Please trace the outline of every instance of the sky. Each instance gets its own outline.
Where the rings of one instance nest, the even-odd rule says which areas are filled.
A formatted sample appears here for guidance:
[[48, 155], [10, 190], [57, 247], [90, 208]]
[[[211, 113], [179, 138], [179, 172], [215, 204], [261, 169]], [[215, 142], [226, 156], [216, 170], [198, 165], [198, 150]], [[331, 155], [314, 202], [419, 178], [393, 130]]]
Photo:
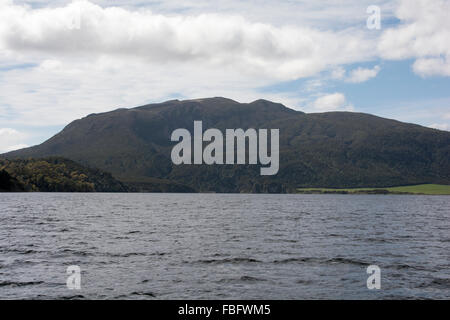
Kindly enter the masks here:
[[0, 0], [0, 153], [41, 143], [55, 134], [72, 121], [90, 114], [174, 99], [190, 99], [221, 96], [244, 102], [265, 99], [282, 103], [291, 108], [305, 112], [349, 111], [363, 112], [438, 129], [450, 132], [450, 0], [326, 0], [320, 1], [284, 0], [173, 0], [161, 1], [121, 0], [57, 1], [39, 0]]

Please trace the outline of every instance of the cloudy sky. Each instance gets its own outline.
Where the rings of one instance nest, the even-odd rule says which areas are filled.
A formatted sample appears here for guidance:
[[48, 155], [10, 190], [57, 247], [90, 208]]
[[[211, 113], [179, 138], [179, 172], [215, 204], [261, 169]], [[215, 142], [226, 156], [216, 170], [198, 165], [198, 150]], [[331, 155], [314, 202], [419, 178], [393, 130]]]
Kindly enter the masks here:
[[[450, 0], [412, 0], [396, 1], [374, 0], [327, 0], [321, 1], [283, 0], [167, 0], [161, 1], [121, 0], [57, 1], [37, 0], [0, 0], [0, 152], [40, 143], [55, 134], [71, 121], [89, 114], [167, 100], [222, 96], [245, 102], [263, 98], [283, 103], [287, 106], [304, 112], [347, 111], [364, 112], [450, 131]], [[368, 6], [378, 6], [381, 14], [381, 28], [368, 28], [367, 21], [374, 11], [368, 10]]]

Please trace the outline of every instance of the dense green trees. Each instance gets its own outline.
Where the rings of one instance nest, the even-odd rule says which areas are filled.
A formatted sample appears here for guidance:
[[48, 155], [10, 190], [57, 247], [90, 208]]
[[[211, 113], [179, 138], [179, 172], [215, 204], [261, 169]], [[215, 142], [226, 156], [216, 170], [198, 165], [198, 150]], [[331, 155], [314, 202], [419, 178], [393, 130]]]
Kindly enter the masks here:
[[115, 179], [108, 173], [95, 169], [86, 168], [70, 160], [56, 157], [41, 159], [22, 159], [12, 160], [0, 159], [0, 182], [2, 191], [30, 191], [53, 192], [123, 192], [127, 191], [125, 185]]
[[6, 170], [0, 170], [0, 192], [5, 192], [12, 191], [16, 192], [25, 191], [25, 186], [16, 179], [9, 174]]

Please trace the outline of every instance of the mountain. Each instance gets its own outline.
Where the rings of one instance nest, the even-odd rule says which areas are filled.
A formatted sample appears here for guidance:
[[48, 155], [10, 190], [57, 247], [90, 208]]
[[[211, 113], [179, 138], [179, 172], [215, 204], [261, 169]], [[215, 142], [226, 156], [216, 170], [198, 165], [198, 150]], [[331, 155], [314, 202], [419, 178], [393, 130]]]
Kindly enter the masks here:
[[17, 191], [66, 192], [124, 192], [128, 191], [127, 187], [122, 183], [113, 178], [110, 174], [97, 169], [92, 169], [84, 167], [70, 160], [54, 157], [42, 159], [32, 159], [0, 160], [0, 191]]
[[[165, 191], [238, 192], [289, 192], [298, 187], [331, 187], [336, 188], [359, 187], [380, 187], [429, 183], [450, 184], [450, 132], [442, 131], [361, 113], [335, 112], [306, 114], [266, 100], [258, 100], [251, 103], [241, 103], [225, 98], [209, 98], [183, 101], [175, 100], [128, 109], [119, 109], [109, 112], [89, 115], [85, 118], [73, 121], [59, 133], [40, 145], [7, 153], [2, 156], [11, 159], [18, 158], [60, 156], [109, 172], [116, 178], [141, 190], [154, 190], [166, 186]], [[176, 143], [170, 141], [171, 133], [177, 128], [185, 128], [192, 132], [194, 120], [203, 120], [203, 130], [214, 128], [222, 130], [240, 128], [244, 129], [255, 128], [280, 129], [280, 168], [278, 174], [271, 176], [260, 176], [260, 165], [174, 165], [171, 160], [171, 149]]]

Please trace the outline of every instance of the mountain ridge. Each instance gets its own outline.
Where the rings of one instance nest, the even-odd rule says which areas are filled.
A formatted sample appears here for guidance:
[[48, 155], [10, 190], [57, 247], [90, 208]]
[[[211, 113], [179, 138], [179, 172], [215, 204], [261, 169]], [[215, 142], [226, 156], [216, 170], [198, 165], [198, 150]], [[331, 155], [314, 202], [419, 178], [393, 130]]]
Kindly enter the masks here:
[[[379, 187], [428, 183], [450, 184], [450, 133], [368, 114], [349, 112], [305, 113], [288, 108], [281, 104], [261, 99], [248, 103], [242, 103], [222, 97], [186, 100], [173, 100], [131, 108], [121, 108], [103, 113], [91, 114], [68, 124], [62, 131], [40, 145], [7, 153], [2, 157], [15, 158], [60, 156], [112, 173], [115, 178], [126, 183], [138, 184], [142, 190], [151, 189], [153, 183], [174, 183], [202, 192], [290, 192], [298, 187]], [[259, 177], [259, 166], [243, 165], [172, 165], [169, 152], [175, 143], [170, 141], [171, 132], [178, 128], [185, 128], [192, 132], [194, 120], [202, 120], [204, 129], [215, 128], [220, 130], [241, 128], [245, 130], [251, 128], [280, 129], [280, 172], [272, 177]]]

